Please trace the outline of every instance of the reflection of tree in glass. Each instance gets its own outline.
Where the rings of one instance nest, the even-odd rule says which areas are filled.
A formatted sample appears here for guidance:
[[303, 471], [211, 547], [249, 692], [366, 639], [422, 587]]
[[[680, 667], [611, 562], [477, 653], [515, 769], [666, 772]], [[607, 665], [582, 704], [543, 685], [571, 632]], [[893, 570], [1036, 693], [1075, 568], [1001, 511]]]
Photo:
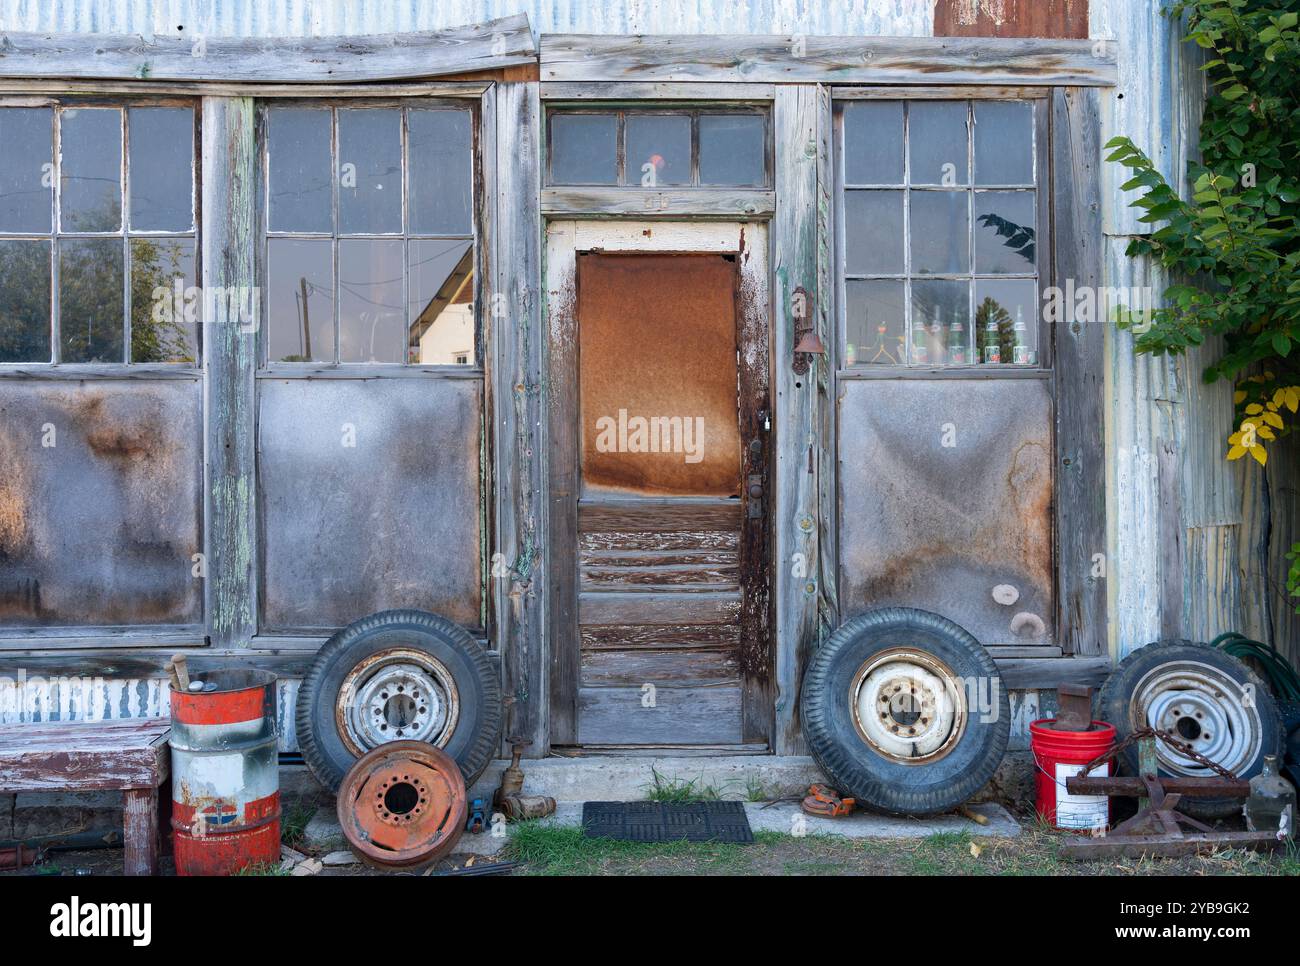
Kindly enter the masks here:
[[978, 220], [986, 227], [993, 228], [998, 236], [1006, 240], [1002, 243], [1032, 264], [1035, 257], [1035, 231], [1032, 227], [1018, 225], [998, 215], [990, 213], [978, 216]]
[[985, 297], [976, 310], [976, 327], [978, 359], [983, 360], [985, 356], [985, 348], [989, 343], [988, 328], [991, 322], [997, 327], [1001, 363], [1013, 362], [1015, 341], [1013, 318], [1006, 308], [992, 297]]
[[50, 249], [47, 243], [15, 241], [0, 243], [0, 362], [47, 362], [51, 359], [50, 340]]
[[201, 305], [172, 304], [170, 312], [155, 312], [156, 301], [155, 290], [166, 290], [165, 298], [175, 300], [175, 279], [181, 278], [183, 287], [190, 285], [185, 243], [160, 239], [136, 239], [132, 240], [131, 318], [131, 360], [138, 363], [161, 362], [196, 364], [196, 353], [186, 315], [191, 310], [201, 317]]
[[123, 361], [123, 320], [122, 245], [120, 238], [105, 239], [61, 239], [59, 253], [59, 283], [61, 356], [63, 361], [76, 363], [99, 362], [117, 363]]

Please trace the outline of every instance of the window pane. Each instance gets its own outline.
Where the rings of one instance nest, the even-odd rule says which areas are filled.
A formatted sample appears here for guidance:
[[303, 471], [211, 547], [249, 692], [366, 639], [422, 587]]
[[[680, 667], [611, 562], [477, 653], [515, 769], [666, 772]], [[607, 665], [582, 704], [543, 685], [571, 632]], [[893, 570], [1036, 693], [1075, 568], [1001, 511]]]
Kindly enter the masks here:
[[956, 186], [968, 184], [968, 110], [966, 102], [935, 102], [912, 102], [908, 109], [908, 138], [910, 150], [910, 178], [912, 184]]
[[332, 242], [328, 240], [271, 239], [268, 244], [269, 252], [267, 310], [269, 361], [292, 362], [315, 361], [333, 363], [334, 357]]
[[340, 362], [401, 363], [404, 355], [403, 256], [402, 240], [350, 239], [339, 242], [339, 269]]
[[904, 362], [904, 282], [891, 280], [848, 280], [846, 284], [847, 320], [845, 356], [845, 365], [898, 364]]
[[[74, 109], [62, 111], [60, 133], [61, 171], [60, 202], [60, 223], [63, 231], [76, 232], [118, 231], [121, 227], [121, 169], [122, 147], [121, 112], [115, 109]], [[119, 252], [118, 267], [120, 272], [121, 257]]]
[[473, 261], [472, 244], [468, 241], [432, 240], [411, 240], [409, 254], [410, 276], [410, 294], [408, 356], [410, 362], [436, 365], [475, 364], [475, 325], [473, 299]]
[[149, 108], [129, 108], [128, 115], [129, 133], [130, 225], [133, 230], [182, 232], [193, 230], [193, 151], [194, 135], [193, 112], [190, 108]]
[[408, 115], [408, 156], [410, 168], [408, 187], [410, 194], [410, 231], [419, 234], [469, 234], [472, 230], [472, 133], [470, 112], [455, 110], [409, 110]]
[[397, 109], [346, 109], [338, 111], [339, 232], [361, 234], [400, 233], [402, 229], [401, 143], [401, 116]]
[[0, 240], [0, 362], [34, 362], [47, 363], [51, 361], [50, 318], [50, 242], [44, 241]]
[[[138, 363], [176, 363], [194, 366], [198, 361], [198, 332], [202, 317], [202, 306], [195, 275], [194, 240], [186, 238], [136, 238], [131, 240], [131, 361]], [[252, 321], [253, 305], [236, 307], [243, 310], [243, 319]]]
[[847, 252], [846, 267], [849, 274], [901, 274], [903, 270], [903, 192], [858, 190], [845, 192], [845, 233]]
[[901, 184], [903, 180], [903, 106], [901, 102], [869, 101], [846, 104], [844, 109], [843, 142], [844, 176], [846, 184]]
[[1036, 233], [1035, 222], [1035, 196], [1033, 192], [978, 192], [974, 194], [976, 271], [982, 273], [1033, 273], [1035, 268]]
[[986, 185], [1032, 184], [1034, 180], [1033, 151], [1033, 105], [1029, 102], [980, 101], [974, 106], [976, 183]]
[[0, 112], [0, 231], [19, 233], [48, 233], [51, 228], [52, 159], [52, 112], [50, 108], [2, 108]]
[[617, 183], [617, 117], [611, 114], [556, 114], [551, 117], [550, 165], [552, 182], [556, 184], [599, 184], [612, 185]]
[[910, 193], [911, 207], [910, 233], [912, 250], [912, 274], [948, 274], [969, 272], [969, 263], [967, 215], [968, 192], [915, 191]]
[[62, 239], [59, 248], [59, 284], [61, 360], [70, 363], [119, 363], [124, 361], [123, 321], [124, 317], [123, 245], [120, 237], [99, 239]]
[[691, 183], [691, 118], [687, 115], [628, 114], [626, 118], [626, 181], [628, 185], [652, 188], [661, 185], [681, 185]]
[[766, 184], [766, 125], [764, 117], [756, 115], [701, 115], [699, 119], [699, 180], [702, 185], [762, 186]]
[[312, 232], [330, 232], [333, 228], [333, 210], [331, 170], [331, 112], [325, 109], [273, 108], [268, 111], [268, 155], [270, 214], [269, 223], [271, 231]]
[[964, 280], [919, 280], [912, 283], [912, 335], [909, 360], [912, 365], [961, 365], [971, 363], [969, 317], [969, 282]]
[[976, 326], [981, 362], [988, 364], [1038, 365], [1038, 338], [1036, 282], [1030, 279], [1015, 280], [977, 280], [976, 285]]

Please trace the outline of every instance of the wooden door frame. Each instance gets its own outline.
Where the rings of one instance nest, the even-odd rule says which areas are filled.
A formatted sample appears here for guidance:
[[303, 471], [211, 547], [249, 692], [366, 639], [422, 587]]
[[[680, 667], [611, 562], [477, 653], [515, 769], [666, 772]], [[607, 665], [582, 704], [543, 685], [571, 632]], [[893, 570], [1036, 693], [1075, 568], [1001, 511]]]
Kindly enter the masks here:
[[[760, 326], [768, 331], [768, 369], [771, 373], [770, 289], [767, 224], [756, 222], [605, 220], [597, 221], [558, 219], [547, 222], [545, 256], [548, 382], [548, 543], [551, 565], [548, 569], [548, 604], [550, 743], [557, 746], [577, 744], [577, 686], [580, 659], [577, 612], [577, 500], [580, 484], [578, 424], [575, 408], [578, 394], [576, 254], [583, 252], [641, 254], [662, 253], [735, 255], [737, 266], [737, 330]], [[752, 661], [743, 678], [743, 729], [747, 741], [771, 742], [774, 713], [771, 669], [775, 644], [769, 621], [764, 660]], [[765, 497], [767, 537], [771, 539], [770, 497]], [[769, 473], [768, 493], [775, 489]], [[768, 453], [767, 466], [776, 465]]]

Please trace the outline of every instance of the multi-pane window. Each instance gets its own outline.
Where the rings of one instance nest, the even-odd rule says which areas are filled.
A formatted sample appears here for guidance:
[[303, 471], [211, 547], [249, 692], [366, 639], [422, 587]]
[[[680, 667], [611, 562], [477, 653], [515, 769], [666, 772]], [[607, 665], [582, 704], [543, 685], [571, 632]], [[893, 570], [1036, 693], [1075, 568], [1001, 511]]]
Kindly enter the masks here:
[[742, 111], [697, 110], [577, 111], [552, 111], [549, 116], [548, 183], [558, 185], [622, 186], [637, 188], [696, 186], [765, 187], [771, 182], [766, 114], [758, 110]]
[[448, 107], [328, 106], [284, 105], [266, 109], [267, 178], [266, 263], [267, 358], [269, 362], [475, 364], [475, 344], [472, 114], [468, 109]]
[[195, 113], [190, 103], [118, 106], [64, 103], [38, 106], [0, 106], [0, 363], [173, 363], [194, 366], [198, 362], [201, 307], [196, 288], [196, 230], [194, 174]]
[[1040, 366], [1039, 275], [1040, 179], [1035, 101], [867, 100], [837, 102], [841, 120], [837, 149], [843, 277], [844, 363], [849, 366], [892, 365], [933, 366]]

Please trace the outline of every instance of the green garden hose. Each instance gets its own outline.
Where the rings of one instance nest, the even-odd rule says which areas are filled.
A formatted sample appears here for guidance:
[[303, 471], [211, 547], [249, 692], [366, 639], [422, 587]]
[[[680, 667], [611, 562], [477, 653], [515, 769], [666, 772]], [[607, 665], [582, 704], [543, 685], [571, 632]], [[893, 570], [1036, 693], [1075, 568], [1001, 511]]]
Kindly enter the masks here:
[[1239, 659], [1251, 659], [1257, 664], [1279, 700], [1300, 703], [1300, 675], [1287, 659], [1271, 645], [1247, 638], [1238, 632], [1228, 632], [1218, 636], [1210, 644]]

